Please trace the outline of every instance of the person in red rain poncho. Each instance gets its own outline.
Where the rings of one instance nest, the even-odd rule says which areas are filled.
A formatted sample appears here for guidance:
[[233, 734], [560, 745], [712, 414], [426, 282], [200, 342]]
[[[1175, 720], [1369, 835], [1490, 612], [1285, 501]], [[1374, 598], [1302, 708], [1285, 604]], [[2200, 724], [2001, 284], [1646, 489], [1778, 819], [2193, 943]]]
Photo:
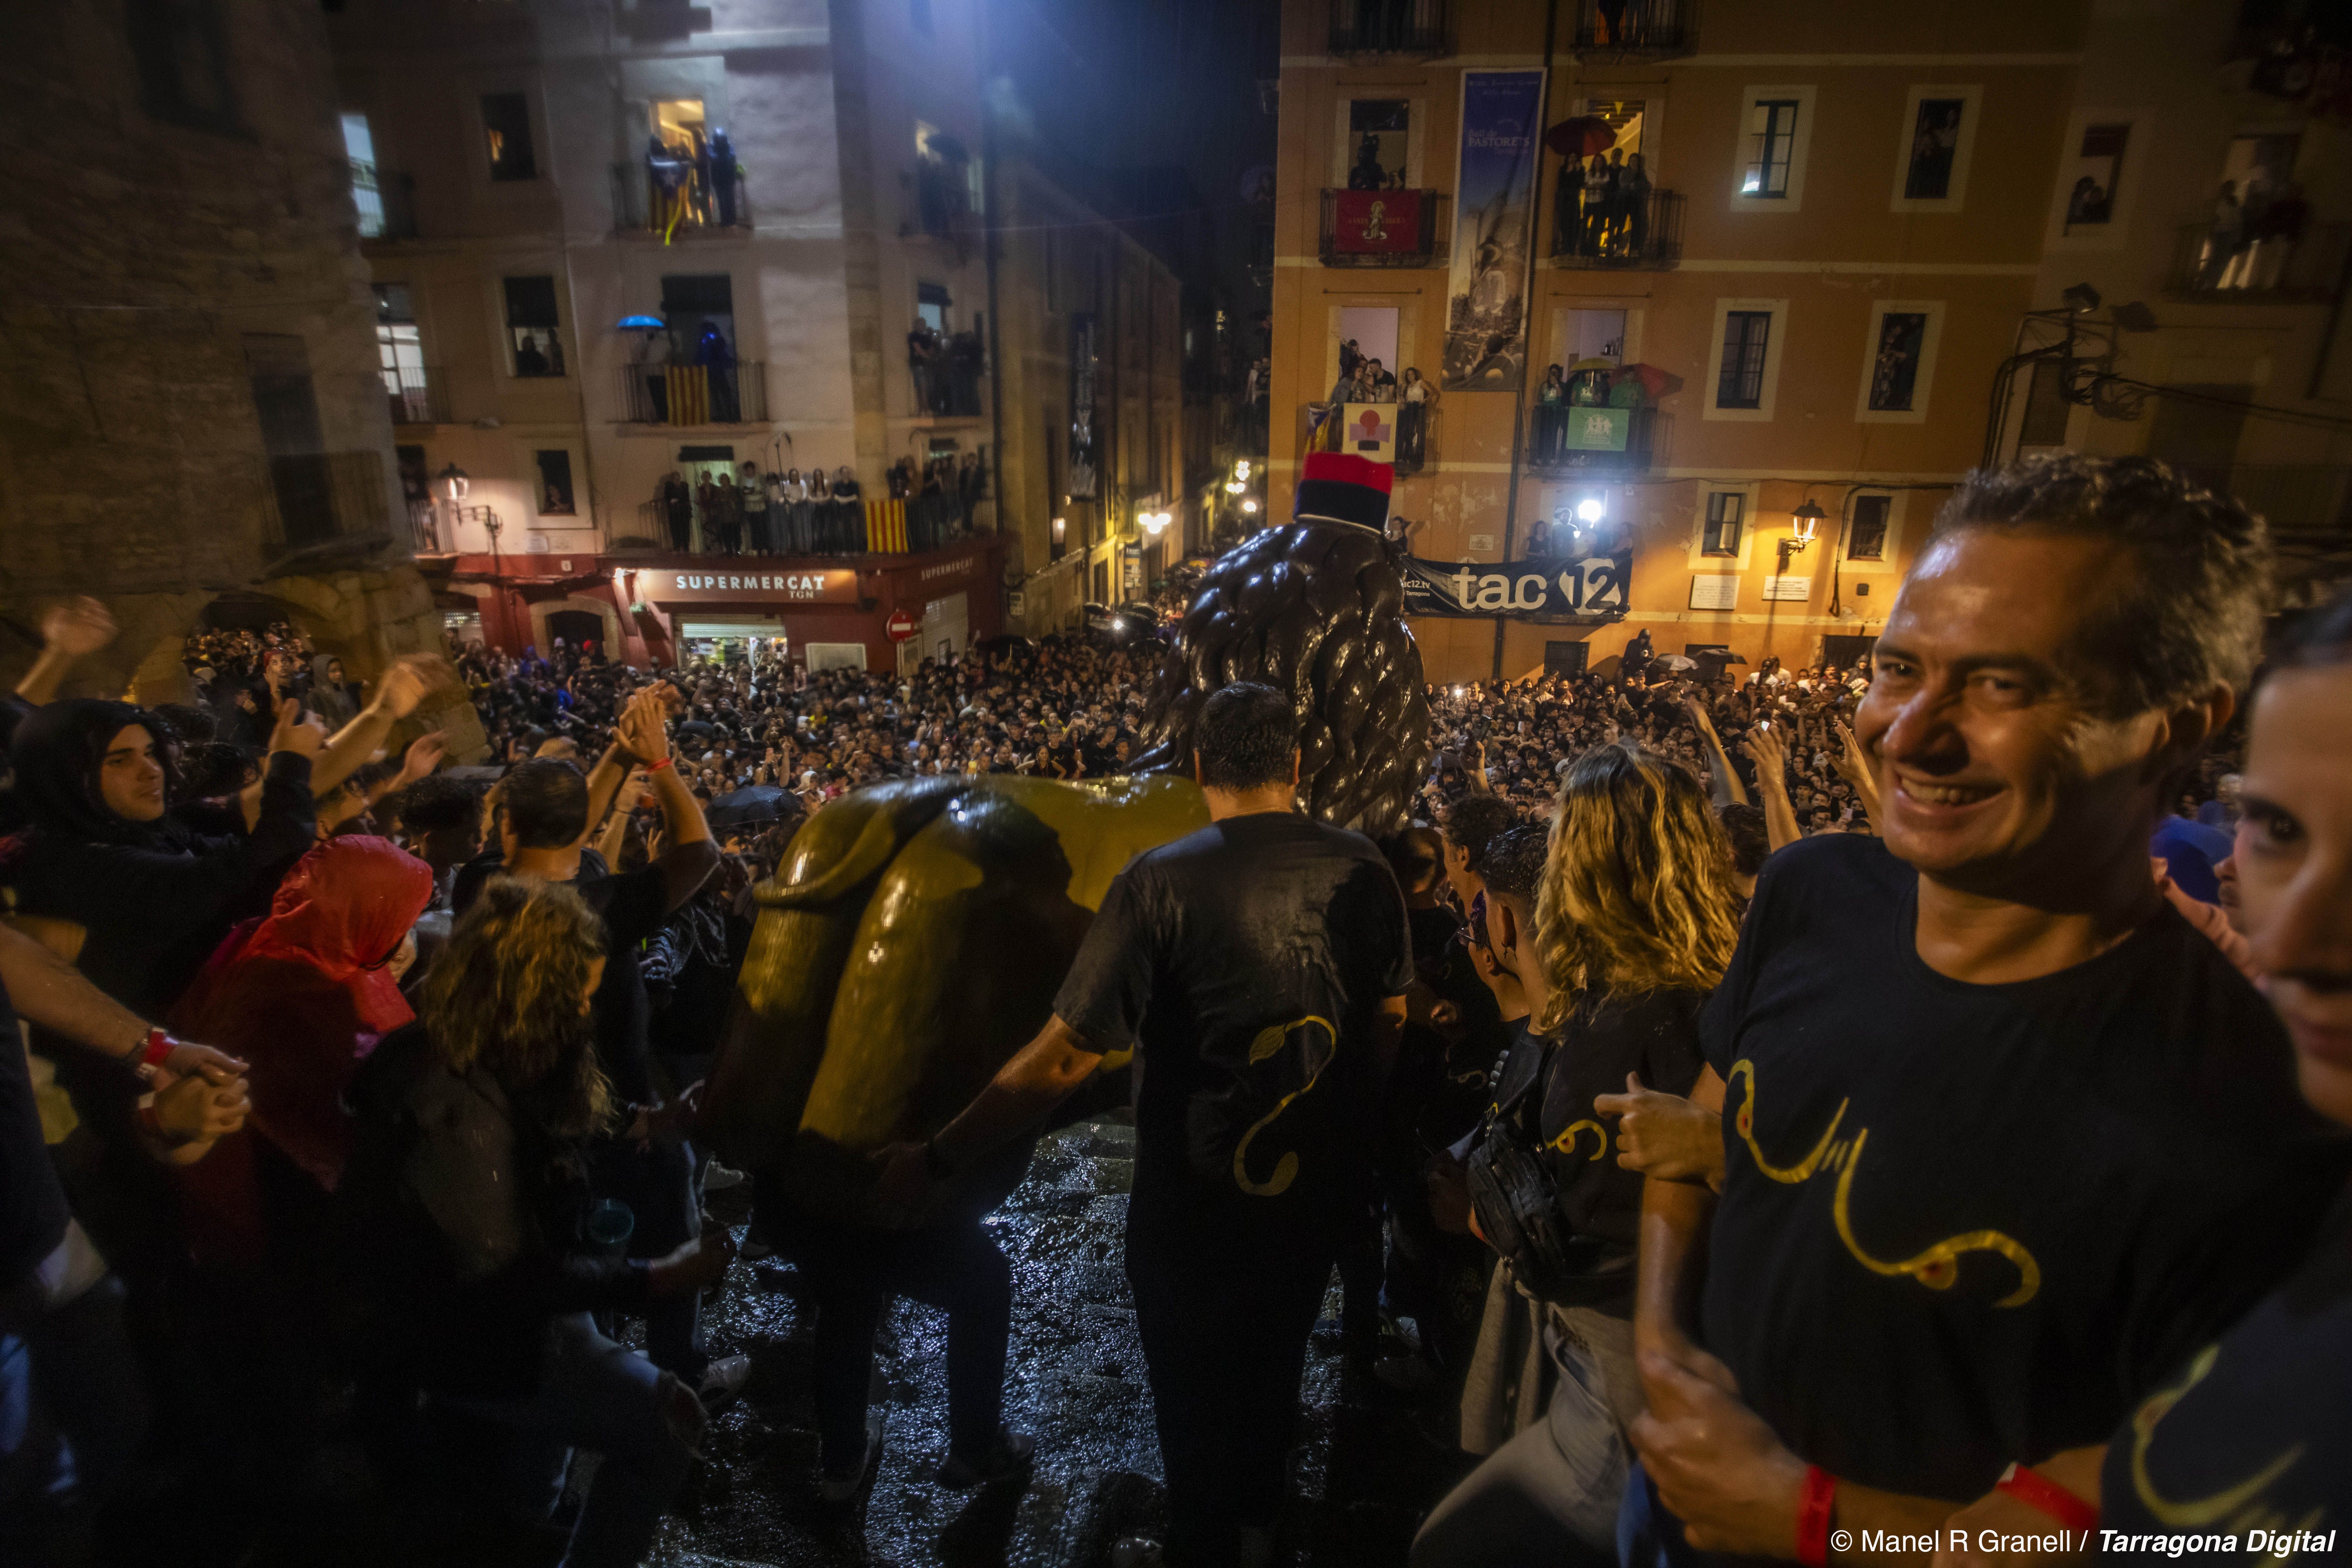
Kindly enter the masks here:
[[352, 1074], [381, 1038], [414, 1018], [397, 982], [415, 955], [411, 929], [433, 894], [430, 867], [379, 837], [352, 836], [328, 839], [303, 856], [280, 883], [269, 914], [233, 928], [171, 1015], [175, 1024], [249, 1060], [252, 1110], [246, 1127], [181, 1173], [189, 1239], [200, 1260], [234, 1267], [299, 1258], [321, 1237], [327, 1202], [341, 1175], [352, 1133], [341, 1100]]

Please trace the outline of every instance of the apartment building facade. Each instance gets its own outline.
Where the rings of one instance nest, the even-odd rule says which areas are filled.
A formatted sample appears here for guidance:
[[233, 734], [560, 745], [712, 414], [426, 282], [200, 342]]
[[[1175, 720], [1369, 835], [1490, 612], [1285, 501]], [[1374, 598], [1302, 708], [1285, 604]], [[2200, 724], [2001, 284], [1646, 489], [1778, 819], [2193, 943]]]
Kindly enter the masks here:
[[[2043, 264], [1990, 420], [1989, 448], [1998, 456], [2056, 448], [2158, 457], [2264, 514], [2280, 546], [2283, 585], [2289, 603], [2307, 602], [2352, 574], [2352, 311], [2346, 308], [2352, 258], [2352, 113], [2326, 98], [2352, 29], [2338, 20], [2332, 47], [2270, 7], [2200, 0], [2163, 6], [2094, 7], [2061, 150], [2062, 168], [2042, 214]], [[2084, 178], [2113, 188], [2113, 200], [2085, 216], [2075, 191]]]
[[[888, 470], [902, 460], [994, 463], [980, 89], [985, 15], [978, 0], [720, 0], [709, 6], [549, 0], [488, 6], [456, 0], [349, 0], [331, 20], [337, 82], [378, 318], [380, 364], [421, 553], [443, 573], [443, 601], [458, 633], [511, 647], [586, 637], [635, 660], [667, 660], [725, 640], [779, 637], [825, 660], [881, 664], [994, 634], [1001, 627], [1000, 556], [986, 492], [950, 526], [866, 542], [862, 521], [824, 558], [721, 557], [722, 526], [700, 499], [704, 479], [740, 483], [743, 467], [856, 479], [861, 504], [888, 496]], [[920, 636], [894, 639], [887, 628], [904, 615], [922, 624]], [[664, 486], [675, 477], [689, 500], [675, 516]], [[914, 333], [931, 343], [919, 369]]]
[[1658, 652], [1846, 662], [1866, 650], [1939, 502], [1984, 450], [1989, 393], [2042, 281], [2048, 208], [2082, 75], [2087, 6], [1996, 0], [1958, 12], [1766, 3], [1698, 9], [1663, 0], [1607, 14], [1591, 0], [1475, 6], [1424, 0], [1368, 18], [1353, 5], [1289, 0], [1285, 8], [1276, 247], [1270, 515], [1287, 516], [1291, 477], [1339, 382], [1343, 345], [1437, 389], [1401, 463], [1392, 513], [1458, 612], [1416, 616], [1425, 667], [1436, 681], [1588, 668], [1647, 629]]
[[1004, 326], [998, 361], [1003, 438], [999, 504], [1013, 604], [1009, 629], [1035, 637], [1079, 624], [1087, 605], [1115, 605], [1140, 597], [1182, 557], [1187, 537], [1186, 468], [1202, 467], [1202, 422], [1185, 398], [1180, 279], [1161, 257], [1025, 160], [1012, 159], [996, 169], [997, 298]]

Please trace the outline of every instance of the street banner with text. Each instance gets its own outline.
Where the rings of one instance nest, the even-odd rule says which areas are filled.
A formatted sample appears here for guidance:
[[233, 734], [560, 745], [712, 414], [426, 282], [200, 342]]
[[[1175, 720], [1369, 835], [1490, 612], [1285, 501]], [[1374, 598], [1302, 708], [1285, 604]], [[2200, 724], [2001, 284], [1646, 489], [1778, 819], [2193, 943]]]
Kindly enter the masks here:
[[1620, 619], [1625, 615], [1630, 594], [1632, 553], [1629, 550], [1612, 556], [1593, 556], [1578, 560], [1521, 561], [1507, 563], [1445, 563], [1407, 558], [1403, 569], [1404, 609], [1409, 616], [1504, 617], [1597, 626]]

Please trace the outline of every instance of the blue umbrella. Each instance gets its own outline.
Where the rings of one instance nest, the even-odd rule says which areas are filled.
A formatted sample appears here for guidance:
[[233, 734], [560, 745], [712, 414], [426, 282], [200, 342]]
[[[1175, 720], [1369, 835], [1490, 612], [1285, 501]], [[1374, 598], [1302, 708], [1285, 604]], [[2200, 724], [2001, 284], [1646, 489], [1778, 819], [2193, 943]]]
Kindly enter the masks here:
[[639, 314], [624, 317], [617, 324], [617, 330], [662, 330], [667, 325], [659, 317]]

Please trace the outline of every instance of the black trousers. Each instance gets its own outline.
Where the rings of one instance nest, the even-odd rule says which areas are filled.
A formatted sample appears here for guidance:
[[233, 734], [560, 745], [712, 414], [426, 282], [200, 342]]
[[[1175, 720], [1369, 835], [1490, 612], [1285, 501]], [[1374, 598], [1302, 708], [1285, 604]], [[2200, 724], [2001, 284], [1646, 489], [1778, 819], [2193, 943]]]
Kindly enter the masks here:
[[1139, 1181], [1129, 1207], [1126, 1260], [1154, 1405], [1171, 1510], [1167, 1559], [1172, 1568], [1220, 1567], [1236, 1561], [1242, 1527], [1272, 1528], [1284, 1502], [1305, 1352], [1339, 1248], [1344, 1215], [1267, 1218], [1224, 1201], [1206, 1211], [1186, 1196]]
[[817, 1308], [813, 1382], [824, 1467], [845, 1472], [862, 1454], [875, 1331], [893, 1300], [904, 1296], [948, 1311], [947, 1383], [950, 1452], [977, 1458], [993, 1445], [1001, 1429], [1003, 1389], [1011, 1318], [1012, 1291], [1009, 1262], [977, 1221], [905, 1232], [849, 1226], [821, 1218], [772, 1195], [764, 1181], [759, 1206], [763, 1226], [778, 1247], [799, 1266]]
[[[590, 1187], [595, 1197], [618, 1199], [630, 1206], [635, 1218], [627, 1254], [635, 1258], [656, 1259], [701, 1234], [699, 1202], [695, 1184], [696, 1156], [691, 1145], [656, 1141], [643, 1150], [633, 1144], [607, 1141], [593, 1147], [590, 1155]], [[653, 1300], [646, 1309], [646, 1354], [655, 1365], [674, 1373], [691, 1386], [698, 1384], [709, 1363], [699, 1320], [699, 1291]]]

